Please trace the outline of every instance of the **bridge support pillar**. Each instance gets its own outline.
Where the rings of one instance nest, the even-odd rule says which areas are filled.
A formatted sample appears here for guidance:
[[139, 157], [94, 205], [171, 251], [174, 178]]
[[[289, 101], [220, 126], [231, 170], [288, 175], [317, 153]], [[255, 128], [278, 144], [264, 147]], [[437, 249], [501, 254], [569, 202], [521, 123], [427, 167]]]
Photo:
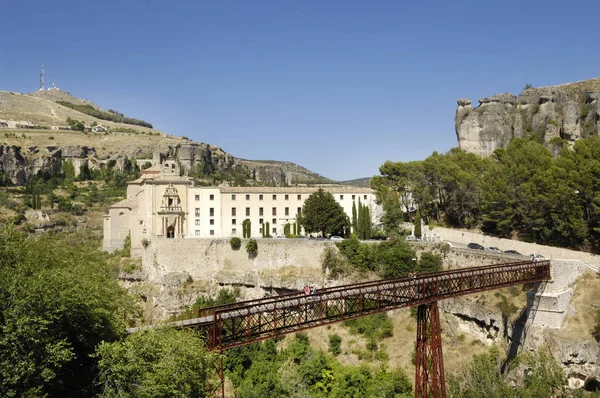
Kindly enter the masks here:
[[437, 301], [427, 304], [418, 305], [417, 320], [416, 361], [415, 394], [415, 398], [446, 398], [445, 382], [439, 312]]

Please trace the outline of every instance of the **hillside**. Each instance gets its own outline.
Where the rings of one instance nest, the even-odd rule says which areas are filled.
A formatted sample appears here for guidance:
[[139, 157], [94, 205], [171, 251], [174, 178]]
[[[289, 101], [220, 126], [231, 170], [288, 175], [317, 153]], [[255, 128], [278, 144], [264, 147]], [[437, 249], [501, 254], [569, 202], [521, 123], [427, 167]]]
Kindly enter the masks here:
[[471, 99], [459, 99], [455, 117], [455, 129], [459, 147], [463, 150], [485, 156], [490, 155], [495, 149], [505, 148], [512, 139], [520, 137], [529, 138], [548, 146], [559, 144], [563, 140], [572, 145], [576, 140], [599, 134], [600, 128], [599, 117], [600, 77], [587, 80], [553, 86], [535, 88], [528, 85], [518, 96], [508, 93], [481, 98], [477, 107], [471, 107]]
[[369, 188], [372, 177], [365, 177], [363, 178], [354, 179], [352, 180], [340, 181], [339, 184], [344, 185], [360, 187]]
[[101, 124], [111, 129], [133, 129], [139, 132], [150, 134], [160, 134], [159, 131], [145, 127], [121, 123], [116, 123], [109, 121], [96, 118], [59, 104], [54, 101], [63, 101], [72, 103], [76, 105], [89, 105], [98, 110], [104, 110], [90, 101], [79, 99], [65, 92], [58, 90], [48, 90], [35, 92], [31, 94], [23, 94], [12, 92], [0, 91], [0, 120], [26, 121], [41, 126], [56, 126], [63, 127], [67, 126], [67, 118], [83, 121], [87, 125], [91, 125], [92, 123]]
[[[234, 180], [238, 183], [255, 183], [282, 186], [300, 184], [330, 184], [336, 182], [296, 164], [286, 161], [238, 159], [222, 150], [217, 146], [204, 143], [196, 143], [184, 137], [176, 137], [142, 126], [102, 120], [58, 103], [59, 102], [71, 104], [75, 107], [87, 107], [100, 113], [109, 112], [89, 100], [77, 98], [69, 93], [58, 89], [36, 91], [30, 94], [0, 91], [0, 120], [25, 121], [37, 126], [45, 126], [49, 129], [2, 129], [0, 135], [2, 145], [24, 148], [39, 148], [33, 151], [37, 158], [47, 155], [58, 148], [86, 147], [84, 158], [87, 158], [87, 153], [95, 153], [94, 159], [90, 159], [90, 167], [97, 167], [104, 160], [126, 157], [136, 159], [151, 159], [153, 155], [159, 153], [177, 157], [186, 173], [191, 173], [197, 177], [207, 178], [213, 175], [219, 175], [221, 179]], [[81, 133], [67, 129], [67, 118], [83, 121], [88, 127], [94, 123], [107, 127], [110, 132], [92, 133]], [[29, 167], [17, 181], [14, 176], [18, 171], [12, 161], [4, 159], [0, 164], [0, 170], [12, 170], [13, 175], [8, 177], [16, 184], [24, 183], [32, 173], [40, 171], [39, 167]], [[18, 154], [25, 159], [30, 155], [25, 150], [19, 149]], [[39, 150], [47, 147], [47, 153]], [[11, 152], [4, 149], [0, 154]]]

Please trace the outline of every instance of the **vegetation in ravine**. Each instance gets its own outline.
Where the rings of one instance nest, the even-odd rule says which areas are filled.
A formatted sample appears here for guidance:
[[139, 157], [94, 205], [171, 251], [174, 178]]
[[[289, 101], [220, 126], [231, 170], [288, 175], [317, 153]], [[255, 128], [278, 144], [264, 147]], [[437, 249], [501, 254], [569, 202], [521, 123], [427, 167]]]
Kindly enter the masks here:
[[385, 162], [380, 168], [380, 175], [373, 178], [371, 183], [384, 210], [383, 225], [388, 233], [397, 232], [401, 221], [414, 221], [417, 208], [421, 217], [428, 223], [443, 224], [455, 227], [481, 227], [484, 232], [504, 237], [516, 236], [524, 241], [589, 250], [596, 252], [600, 250], [600, 136], [577, 140], [571, 150], [563, 141], [562, 149], [555, 157], [544, 145], [525, 139], [513, 139], [506, 149], [498, 149], [487, 159], [455, 148], [444, 154], [434, 153], [423, 161], [401, 162]]
[[133, 301], [123, 288], [118, 285], [115, 270], [108, 265], [107, 254], [98, 251], [97, 242], [86, 239], [82, 234], [33, 237], [17, 231], [13, 228], [5, 228], [0, 231], [0, 331], [0, 397], [35, 397], [52, 396], [73, 397], [90, 396], [96, 392], [95, 385], [97, 361], [93, 356], [97, 345], [102, 341], [117, 341], [124, 333], [124, 327], [136, 313]]
[[329, 273], [330, 277], [335, 278], [354, 273], [363, 274], [371, 272], [382, 278], [388, 278], [405, 276], [412, 272], [422, 273], [427, 272], [435, 272], [441, 269], [442, 260], [440, 255], [429, 252], [422, 253], [419, 261], [412, 246], [401, 239], [394, 239], [377, 243], [367, 243], [361, 242], [357, 239], [347, 239], [336, 243], [338, 251], [331, 247], [325, 247], [321, 260], [321, 264], [324, 271]]
[[314, 351], [311, 347], [307, 334], [298, 333], [285, 349], [278, 349], [276, 339], [230, 350], [225, 355], [226, 376], [233, 382], [236, 398], [263, 397], [289, 397], [376, 398], [391, 398], [412, 397], [412, 386], [401, 367], [391, 371], [384, 368], [375, 371], [367, 366], [345, 366], [336, 361], [334, 357], [321, 351]]

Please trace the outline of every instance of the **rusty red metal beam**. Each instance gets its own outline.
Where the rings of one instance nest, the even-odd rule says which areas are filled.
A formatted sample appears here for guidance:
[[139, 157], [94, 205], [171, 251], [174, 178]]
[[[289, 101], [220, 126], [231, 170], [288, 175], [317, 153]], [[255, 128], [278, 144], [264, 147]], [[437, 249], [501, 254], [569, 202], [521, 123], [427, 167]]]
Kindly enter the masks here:
[[221, 350], [239, 346], [293, 332], [394, 309], [431, 303], [444, 299], [509, 286], [539, 282], [550, 279], [550, 261], [522, 262], [460, 269], [387, 280], [372, 281], [323, 289], [314, 296], [297, 293], [251, 301], [228, 306], [221, 306], [211, 309], [212, 315], [194, 320], [178, 326], [196, 328], [205, 332], [209, 347]]

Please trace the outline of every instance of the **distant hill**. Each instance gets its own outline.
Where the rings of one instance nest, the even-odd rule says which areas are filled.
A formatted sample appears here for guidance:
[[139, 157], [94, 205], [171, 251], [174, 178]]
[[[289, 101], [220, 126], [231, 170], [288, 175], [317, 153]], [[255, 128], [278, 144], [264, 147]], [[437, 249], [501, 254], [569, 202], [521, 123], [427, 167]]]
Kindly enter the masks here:
[[372, 178], [373, 177], [363, 177], [365, 178], [352, 179], [354, 180], [341, 181], [337, 182], [341, 185], [346, 185], [350, 186], [361, 187], [370, 188], [370, 182]]
[[67, 127], [67, 118], [83, 121], [87, 125], [100, 124], [110, 129], [132, 129], [138, 132], [149, 134], [161, 134], [157, 130], [141, 126], [114, 122], [97, 118], [59, 104], [55, 101], [62, 101], [79, 106], [89, 105], [97, 111], [108, 112], [90, 101], [80, 99], [58, 89], [52, 90], [42, 90], [29, 94], [23, 94], [14, 92], [0, 91], [0, 120], [26, 121], [38, 126], [45, 126], [51, 128], [52, 126]]

